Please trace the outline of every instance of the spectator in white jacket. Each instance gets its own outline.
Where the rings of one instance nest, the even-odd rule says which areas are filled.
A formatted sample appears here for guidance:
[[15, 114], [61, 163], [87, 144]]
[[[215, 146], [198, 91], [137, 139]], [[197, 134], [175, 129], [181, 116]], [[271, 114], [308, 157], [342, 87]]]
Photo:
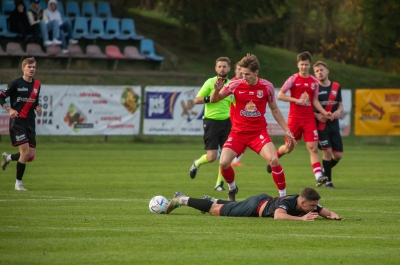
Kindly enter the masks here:
[[[60, 45], [61, 43], [62, 42], [56, 39], [59, 37], [59, 26], [54, 22], [49, 21], [47, 17], [41, 9], [40, 6], [40, 0], [31, 0], [31, 3], [30, 8], [27, 12], [28, 19], [31, 26], [32, 26], [39, 23], [44, 46], [55, 45]], [[52, 34], [53, 39], [51, 42], [49, 39], [49, 32], [53, 33]]]
[[59, 30], [59, 34], [61, 41], [62, 53], [67, 53], [68, 52], [67, 47], [68, 46], [67, 41], [67, 37], [68, 35], [69, 43], [72, 44], [76, 44], [77, 40], [73, 39], [72, 32], [72, 27], [70, 22], [68, 21], [63, 21], [60, 11], [58, 9], [58, 4], [57, 0], [50, 0], [48, 3], [48, 7], [44, 12], [45, 15], [48, 19], [50, 23], [54, 23], [58, 26]]

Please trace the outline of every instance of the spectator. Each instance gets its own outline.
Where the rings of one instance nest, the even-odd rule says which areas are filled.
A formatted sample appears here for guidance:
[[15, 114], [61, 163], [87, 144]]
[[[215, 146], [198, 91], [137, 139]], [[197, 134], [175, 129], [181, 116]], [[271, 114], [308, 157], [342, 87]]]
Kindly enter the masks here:
[[[55, 45], [60, 45], [62, 42], [56, 39], [59, 37], [59, 25], [55, 22], [57, 21], [48, 21], [47, 17], [41, 9], [40, 6], [40, 0], [31, 0], [31, 4], [30, 8], [27, 13], [30, 25], [32, 25], [39, 24], [40, 26], [44, 46]], [[53, 39], [51, 42], [49, 39], [49, 33], [51, 30]]]
[[[14, 32], [21, 34], [24, 40], [29, 42], [36, 43], [39, 41], [40, 37], [40, 28], [39, 24], [30, 25], [27, 14], [26, 13], [26, 8], [23, 2], [24, 1], [17, 1], [16, 4], [16, 8], [11, 12], [9, 17], [10, 29], [13, 33]], [[29, 38], [28, 35], [33, 35]]]
[[57, 0], [50, 0], [48, 3], [48, 7], [44, 12], [46, 17], [48, 18], [49, 22], [53, 22], [57, 24], [59, 26], [60, 38], [62, 43], [61, 45], [63, 53], [67, 53], [68, 52], [67, 48], [67, 44], [66, 37], [68, 35], [70, 45], [71, 44], [76, 44], [77, 40], [73, 39], [72, 36], [72, 27], [70, 22], [68, 21], [63, 22], [63, 20], [60, 12], [58, 9], [58, 5]]

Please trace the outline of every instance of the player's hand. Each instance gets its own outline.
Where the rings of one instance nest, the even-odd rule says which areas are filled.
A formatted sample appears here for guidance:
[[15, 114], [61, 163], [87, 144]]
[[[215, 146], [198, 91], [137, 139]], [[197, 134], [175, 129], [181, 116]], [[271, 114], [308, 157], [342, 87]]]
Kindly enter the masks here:
[[340, 117], [341, 113], [338, 112], [340, 111], [335, 111], [335, 112], [331, 114], [333, 115], [329, 118], [332, 120], [337, 119]]
[[222, 87], [224, 86], [224, 80], [220, 77], [218, 77], [214, 84], [214, 88], [215, 90], [219, 90], [223, 88]]
[[307, 100], [303, 98], [298, 98], [300, 99], [296, 99], [295, 103], [299, 105], [301, 105], [305, 106], [307, 104]]
[[306, 214], [301, 217], [302, 220], [305, 221], [314, 221], [314, 219], [316, 219], [319, 215], [318, 213], [314, 212], [310, 212]]
[[18, 118], [18, 114], [20, 114], [15, 110], [11, 108], [10, 108], [9, 112], [10, 118]]
[[319, 113], [315, 115], [317, 116], [316, 117], [318, 121], [322, 122], [326, 122], [328, 120], [325, 116], [320, 113]]
[[39, 105], [36, 107], [36, 111], [40, 116], [42, 113], [42, 109], [41, 105]]
[[326, 112], [326, 114], [324, 116], [331, 118], [332, 114], [331, 112]]
[[331, 212], [330, 215], [329, 215], [325, 218], [332, 220], [342, 220], [342, 217], [341, 217], [335, 213], [333, 212]]
[[292, 146], [292, 144], [295, 148], [298, 144], [294, 136], [290, 131], [286, 131], [286, 133], [285, 133], [287, 137], [288, 141], [288, 146]]

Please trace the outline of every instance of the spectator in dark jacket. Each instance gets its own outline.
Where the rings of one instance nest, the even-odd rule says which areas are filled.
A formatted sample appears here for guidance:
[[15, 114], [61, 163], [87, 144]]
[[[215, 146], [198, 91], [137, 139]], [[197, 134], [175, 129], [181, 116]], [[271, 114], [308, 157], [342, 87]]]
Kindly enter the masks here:
[[[40, 25], [38, 24], [31, 25], [29, 22], [28, 17], [26, 13], [26, 9], [24, 3], [21, 1], [17, 1], [16, 4], [16, 8], [10, 13], [9, 17], [10, 31], [21, 34], [25, 41], [36, 43], [39, 43], [40, 39]], [[32, 35], [29, 37], [28, 39], [28, 35]]]

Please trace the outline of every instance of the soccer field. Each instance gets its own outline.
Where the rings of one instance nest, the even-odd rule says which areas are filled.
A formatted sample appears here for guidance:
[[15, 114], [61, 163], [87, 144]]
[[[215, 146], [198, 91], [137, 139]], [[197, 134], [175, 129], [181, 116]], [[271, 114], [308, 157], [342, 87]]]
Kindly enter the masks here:
[[[39, 142], [35, 161], [27, 165], [24, 178], [24, 186], [30, 191], [24, 192], [14, 191], [15, 175], [15, 162], [10, 163], [6, 171], [1, 171], [0, 194], [0, 264], [348, 264], [400, 264], [400, 175], [399, 170], [400, 152], [398, 146], [356, 146], [346, 145], [343, 159], [333, 171], [335, 189], [318, 188], [322, 197], [320, 204], [346, 218], [344, 221], [329, 221], [319, 217], [313, 222], [289, 221], [276, 221], [270, 218], [253, 218], [213, 217], [188, 207], [182, 207], [173, 211], [170, 215], [153, 215], [148, 208], [149, 200], [156, 195], [162, 195], [170, 199], [177, 190], [189, 196], [202, 198], [206, 194], [226, 199], [228, 193], [213, 191], [217, 173], [217, 162], [200, 167], [195, 179], [190, 179], [188, 171], [194, 159], [204, 153], [202, 144], [142, 144], [130, 142], [78, 143], [60, 143], [47, 141], [43, 143]], [[240, 188], [237, 201], [261, 193], [277, 196], [277, 191], [270, 175], [266, 173], [264, 161], [251, 151], [247, 150], [242, 159], [245, 167], [235, 168], [237, 184]], [[304, 142], [289, 155], [280, 159], [286, 174], [288, 194], [297, 194], [303, 187], [316, 186]], [[12, 148], [7, 137], [0, 143], [1, 151], [16, 152], [17, 148]]]

